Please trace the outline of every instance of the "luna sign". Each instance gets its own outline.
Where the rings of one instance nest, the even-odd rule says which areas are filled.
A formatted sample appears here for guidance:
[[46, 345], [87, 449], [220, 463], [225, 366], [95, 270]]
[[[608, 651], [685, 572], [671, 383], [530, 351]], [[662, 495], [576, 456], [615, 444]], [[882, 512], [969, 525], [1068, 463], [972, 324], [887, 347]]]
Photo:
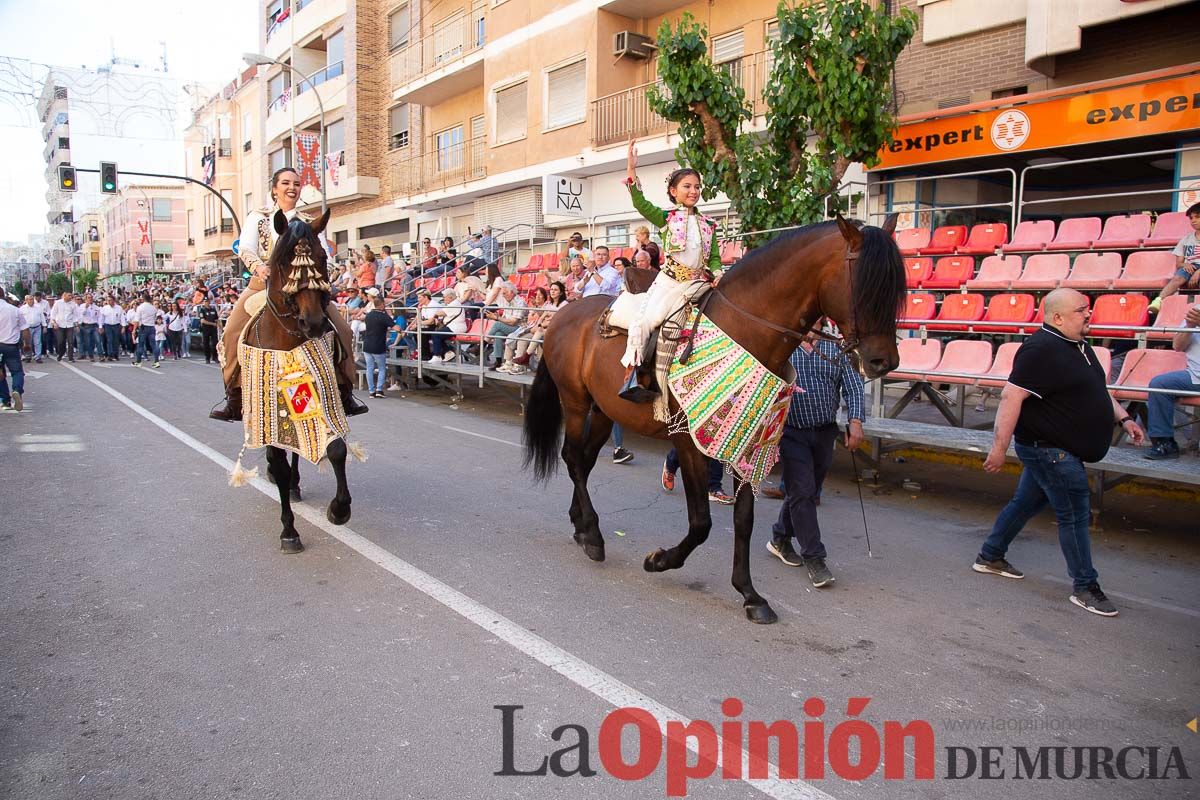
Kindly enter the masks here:
[[591, 214], [590, 185], [586, 179], [555, 175], [545, 175], [542, 184], [543, 214], [579, 218], [585, 218]]

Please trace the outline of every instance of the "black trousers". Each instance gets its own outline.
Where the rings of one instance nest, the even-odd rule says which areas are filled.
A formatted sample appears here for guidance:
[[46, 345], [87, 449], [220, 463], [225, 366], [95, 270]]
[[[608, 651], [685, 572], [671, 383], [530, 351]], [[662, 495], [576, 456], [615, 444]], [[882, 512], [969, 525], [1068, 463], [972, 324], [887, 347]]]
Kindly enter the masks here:
[[825, 558], [827, 554], [821, 537], [817, 516], [817, 501], [826, 475], [831, 464], [838, 431], [837, 425], [832, 423], [823, 427], [803, 429], [785, 425], [780, 445], [780, 457], [782, 468], [782, 486], [785, 496], [779, 517], [772, 528], [773, 536], [777, 539], [796, 537], [800, 554], [803, 558]]
[[217, 361], [216, 349], [217, 337], [217, 328], [207, 325], [201, 325], [202, 341], [202, 345], [206, 362], [204, 363], [209, 363]]
[[55, 329], [56, 355], [61, 359], [65, 354], [70, 360], [74, 358], [75, 349], [76, 327], [60, 328]]

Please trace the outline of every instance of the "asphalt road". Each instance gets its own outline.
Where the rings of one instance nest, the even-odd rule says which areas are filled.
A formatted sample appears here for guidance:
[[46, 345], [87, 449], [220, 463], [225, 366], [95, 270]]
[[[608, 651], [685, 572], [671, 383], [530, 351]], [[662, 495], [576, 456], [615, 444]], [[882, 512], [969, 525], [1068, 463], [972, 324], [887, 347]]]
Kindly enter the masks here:
[[[1009, 555], [1029, 576], [1022, 582], [977, 575], [968, 566], [1015, 479], [952, 475], [954, 467], [903, 466], [924, 488], [916, 494], [898, 488], [899, 469], [866, 498], [874, 558], [867, 557], [857, 493], [842, 455], [820, 510], [836, 586], [818, 591], [763, 550], [779, 502], [759, 500], [753, 550], [755, 583], [782, 617], [774, 627], [749, 624], [730, 585], [732, 511], [714, 506], [714, 534], [681, 571], [650, 576], [640, 568], [644, 555], [683, 537], [683, 500], [657, 486], [664, 445], [631, 438], [636, 462], [618, 467], [602, 457], [592, 484], [608, 547], [608, 562], [591, 564], [571, 541], [566, 476], [537, 487], [520, 469], [518, 406], [504, 391], [472, 392], [457, 406], [435, 391], [371, 401], [372, 413], [353, 420], [352, 438], [366, 443], [370, 460], [350, 465], [354, 517], [344, 529], [317, 523], [334, 489], [331, 475], [304, 468], [303, 555], [281, 555], [277, 503], [254, 487], [229, 489], [224, 468], [240, 446], [241, 428], [205, 419], [220, 392], [217, 370], [194, 361], [143, 367], [46, 364], [28, 382], [27, 413], [0, 415], [3, 515], [0, 531], [0, 798], [640, 798], [667, 795], [667, 756], [641, 781], [618, 780], [600, 761], [600, 725], [615, 705], [639, 705], [659, 716], [727, 723], [721, 701], [734, 696], [745, 705], [737, 721], [813, 722], [803, 702], [821, 697], [830, 752], [850, 697], [872, 698], [859, 717], [881, 732], [886, 721], [927, 720], [936, 739], [933, 780], [914, 780], [911, 751], [903, 779], [845, 780], [827, 766], [824, 778], [751, 783], [715, 776], [686, 783], [690, 797], [1118, 798], [1199, 796], [1200, 736], [1184, 726], [1200, 712], [1200, 605], [1196, 506], [1118, 497], [1092, 544], [1102, 583], [1122, 613], [1103, 620], [1073, 607], [1051, 517], [1037, 518]], [[1160, 747], [1159, 772], [1175, 746], [1191, 780], [1013, 780], [1016, 747]], [[594, 777], [498, 776], [503, 759], [502, 705], [514, 706], [513, 767], [524, 772], [578, 739], [582, 726]], [[947, 779], [947, 748], [1002, 747], [1003, 779]], [[639, 755], [631, 728], [624, 737], [624, 759], [632, 765]], [[561, 759], [568, 772], [578, 765], [578, 750]], [[1146, 766], [1146, 757], [1134, 754], [1128, 770]]]

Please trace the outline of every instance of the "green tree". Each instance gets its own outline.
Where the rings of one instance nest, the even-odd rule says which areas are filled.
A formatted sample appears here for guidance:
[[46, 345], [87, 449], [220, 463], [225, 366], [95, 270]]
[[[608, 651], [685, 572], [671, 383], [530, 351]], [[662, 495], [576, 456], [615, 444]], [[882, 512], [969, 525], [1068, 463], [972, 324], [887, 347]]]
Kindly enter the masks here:
[[72, 280], [77, 290], [83, 291], [95, 289], [99, 278], [99, 271], [85, 268], [78, 268], [72, 271]]
[[55, 272], [49, 274], [45, 282], [45, 293], [55, 296], [60, 296], [63, 292], [71, 290], [71, 282], [65, 272]]
[[723, 190], [741, 219], [742, 230], [762, 230], [815, 222], [824, 218], [827, 198], [830, 213], [845, 209], [837, 190], [849, 164], [856, 161], [871, 166], [878, 162], [878, 152], [890, 139], [896, 124], [891, 109], [891, 78], [895, 60], [916, 31], [917, 16], [905, 8], [895, 17], [863, 0], [830, 0], [826, 4], [792, 7], [784, 0], [778, 8], [780, 40], [772, 44], [772, 68], [762, 97], [767, 106], [765, 133], [743, 130], [754, 116], [744, 90], [728, 71], [714, 67], [710, 59], [706, 28], [686, 13], [675, 27], [664, 20], [657, 33], [659, 75], [663, 87], [650, 92], [650, 105], [659, 115], [678, 124], [681, 143], [675, 156], [680, 163], [698, 169], [704, 180], [706, 200]]

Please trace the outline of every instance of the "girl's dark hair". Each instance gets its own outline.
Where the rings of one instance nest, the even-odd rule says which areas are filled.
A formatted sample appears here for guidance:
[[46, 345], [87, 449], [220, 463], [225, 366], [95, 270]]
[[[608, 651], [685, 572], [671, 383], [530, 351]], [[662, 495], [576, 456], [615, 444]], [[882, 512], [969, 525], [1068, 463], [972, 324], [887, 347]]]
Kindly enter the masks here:
[[667, 192], [669, 201], [673, 204], [677, 203], [673, 195], [672, 191], [683, 178], [689, 175], [694, 176], [697, 180], [702, 182], [702, 179], [697, 170], [690, 168], [681, 168], [674, 171], [669, 175], [667, 185]]
[[273, 173], [270, 181], [268, 193], [273, 202], [275, 199], [273, 193], [274, 188], [277, 186], [279, 178], [283, 173], [291, 172], [300, 175], [295, 168], [289, 166], [285, 166], [277, 170]]

